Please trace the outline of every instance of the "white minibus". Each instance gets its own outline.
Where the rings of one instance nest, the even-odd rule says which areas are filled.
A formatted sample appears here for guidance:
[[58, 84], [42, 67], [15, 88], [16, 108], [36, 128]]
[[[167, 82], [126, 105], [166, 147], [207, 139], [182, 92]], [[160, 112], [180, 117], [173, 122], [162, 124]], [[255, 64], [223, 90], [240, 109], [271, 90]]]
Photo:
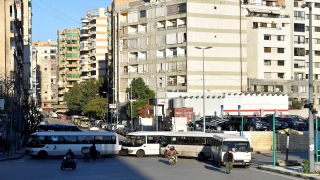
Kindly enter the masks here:
[[215, 133], [193, 132], [177, 132], [173, 133], [165, 134], [164, 139], [162, 142], [161, 153], [164, 157], [167, 157], [167, 152], [171, 146], [174, 146], [177, 151], [179, 156], [186, 157], [192, 157], [197, 158], [200, 160], [205, 160], [211, 157], [211, 142], [212, 138]]
[[118, 155], [119, 151], [119, 142], [118, 135], [114, 132], [65, 132], [59, 131], [57, 132], [41, 132], [33, 133], [28, 140], [26, 144], [26, 154], [34, 158], [45, 158], [48, 156], [63, 156], [67, 153], [68, 149], [71, 149], [75, 155], [81, 155], [81, 147], [89, 147], [95, 144], [96, 148], [103, 156], [108, 155]]
[[234, 159], [233, 165], [240, 165], [246, 167], [250, 167], [252, 161], [251, 158], [251, 151], [250, 144], [249, 140], [245, 137], [235, 135], [227, 134], [215, 134], [212, 139], [211, 146], [211, 155], [214, 162], [220, 167], [223, 163], [223, 158], [224, 154], [229, 150], [227, 149], [232, 149], [233, 153]]
[[127, 134], [125, 139], [122, 143], [122, 149], [120, 153], [122, 155], [134, 155], [139, 158], [140, 158], [146, 155], [159, 155], [160, 153], [160, 146], [164, 135], [170, 133], [170, 131], [162, 131], [164, 132], [158, 131], [138, 131], [136, 132], [131, 132]]

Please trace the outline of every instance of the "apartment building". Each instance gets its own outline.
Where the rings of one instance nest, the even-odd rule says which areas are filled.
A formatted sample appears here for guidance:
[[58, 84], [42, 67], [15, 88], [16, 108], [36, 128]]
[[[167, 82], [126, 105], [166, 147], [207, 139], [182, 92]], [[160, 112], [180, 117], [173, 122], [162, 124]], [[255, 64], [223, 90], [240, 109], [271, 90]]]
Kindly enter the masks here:
[[101, 78], [105, 79], [107, 74], [106, 73], [106, 55], [108, 52], [108, 41], [112, 39], [108, 34], [108, 13], [104, 7], [85, 12], [85, 17], [80, 20], [83, 25], [80, 29], [80, 47], [81, 69], [80, 67], [81, 76], [80, 74], [81, 82], [91, 78], [93, 79], [97, 79]]
[[133, 78], [142, 77], [146, 83], [152, 89], [158, 92], [158, 98], [166, 98], [166, 92], [197, 92], [201, 93], [203, 89], [203, 71], [205, 78], [205, 92], [239, 92], [247, 89], [247, 42], [246, 19], [241, 17], [245, 10], [241, 6], [238, 1], [233, 0], [219, 1], [207, 1], [195, 0], [191, 1], [183, 0], [175, 0], [157, 1], [136, 1], [124, 3], [124, 1], [114, 1], [113, 6], [113, 27], [114, 37], [113, 50], [115, 65], [115, 95], [118, 102], [126, 102], [125, 91], [130, 84]]
[[[4, 0], [0, 2], [0, 20], [1, 24], [0, 33], [0, 44], [2, 45], [0, 49], [0, 77], [2, 85], [1, 88], [1, 98], [6, 100], [5, 108], [8, 110], [13, 110], [21, 112], [21, 109], [27, 99], [28, 91], [30, 87], [29, 75], [30, 69], [30, 57], [31, 29], [31, 0]], [[14, 104], [19, 105], [14, 107]]]
[[66, 29], [57, 31], [58, 37], [58, 66], [58, 104], [54, 106], [58, 113], [65, 113], [67, 110], [66, 102], [64, 100], [64, 95], [69, 89], [73, 87], [73, 83], [80, 82], [80, 74], [81, 60], [79, 55], [80, 51], [80, 30], [77, 28], [73, 29]]
[[38, 108], [41, 108], [42, 112], [47, 113], [52, 113], [54, 109], [52, 105], [57, 104], [58, 96], [57, 80], [58, 82], [57, 73], [57, 56], [56, 58], [57, 50], [57, 42], [53, 42], [50, 38], [48, 41], [38, 42], [33, 42], [33, 48], [34, 58], [37, 64], [33, 72], [36, 72], [31, 75], [33, 79], [34, 85], [35, 98]]
[[[284, 93], [289, 94], [289, 97], [299, 100], [303, 103], [308, 97], [309, 59], [309, 9], [300, 7], [307, 2], [303, 0], [297, 0], [293, 1], [287, 0], [259, 0], [255, 1], [253, 0], [243, 7], [250, 10], [247, 17], [248, 23], [248, 32], [252, 33], [248, 37], [248, 57], [250, 66], [248, 68], [248, 85], [250, 92], [263, 93]], [[320, 3], [312, 3], [312, 12], [313, 28], [311, 28], [313, 33], [313, 72], [316, 79], [317, 93], [319, 93], [320, 83], [319, 84], [320, 74], [320, 52], [319, 48], [320, 38]], [[263, 50], [262, 55], [258, 55], [256, 59], [251, 59], [255, 49], [254, 39], [258, 42], [257, 52]], [[259, 34], [256, 38], [251, 38], [253, 34]], [[319, 104], [319, 96], [317, 94], [317, 104]], [[255, 75], [260, 72], [260, 77]]]

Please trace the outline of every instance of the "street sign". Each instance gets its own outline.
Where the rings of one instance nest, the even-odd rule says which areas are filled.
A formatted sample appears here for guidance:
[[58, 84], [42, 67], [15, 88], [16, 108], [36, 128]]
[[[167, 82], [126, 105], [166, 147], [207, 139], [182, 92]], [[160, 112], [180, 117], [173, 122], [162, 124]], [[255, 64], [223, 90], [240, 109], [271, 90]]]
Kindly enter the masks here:
[[116, 108], [116, 104], [109, 104], [109, 108], [111, 109], [115, 109]]

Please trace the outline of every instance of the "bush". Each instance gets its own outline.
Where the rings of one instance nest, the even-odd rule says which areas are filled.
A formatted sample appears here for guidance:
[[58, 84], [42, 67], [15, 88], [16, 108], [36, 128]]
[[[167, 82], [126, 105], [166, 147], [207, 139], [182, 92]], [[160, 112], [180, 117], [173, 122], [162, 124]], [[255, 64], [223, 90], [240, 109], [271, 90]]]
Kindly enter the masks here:
[[302, 162], [302, 172], [305, 173], [310, 173], [309, 167], [310, 163], [311, 162], [307, 159], [304, 159]]

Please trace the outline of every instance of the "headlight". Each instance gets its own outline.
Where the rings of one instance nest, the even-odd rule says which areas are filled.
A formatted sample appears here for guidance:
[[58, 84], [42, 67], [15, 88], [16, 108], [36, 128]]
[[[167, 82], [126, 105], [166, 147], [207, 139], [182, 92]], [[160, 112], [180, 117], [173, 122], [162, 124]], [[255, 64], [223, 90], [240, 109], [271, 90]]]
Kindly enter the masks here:
[[276, 126], [281, 126], [281, 124], [280, 123], [276, 123]]
[[297, 125], [297, 123], [294, 123], [294, 125]]
[[261, 123], [257, 123], [257, 126], [261, 126]]

